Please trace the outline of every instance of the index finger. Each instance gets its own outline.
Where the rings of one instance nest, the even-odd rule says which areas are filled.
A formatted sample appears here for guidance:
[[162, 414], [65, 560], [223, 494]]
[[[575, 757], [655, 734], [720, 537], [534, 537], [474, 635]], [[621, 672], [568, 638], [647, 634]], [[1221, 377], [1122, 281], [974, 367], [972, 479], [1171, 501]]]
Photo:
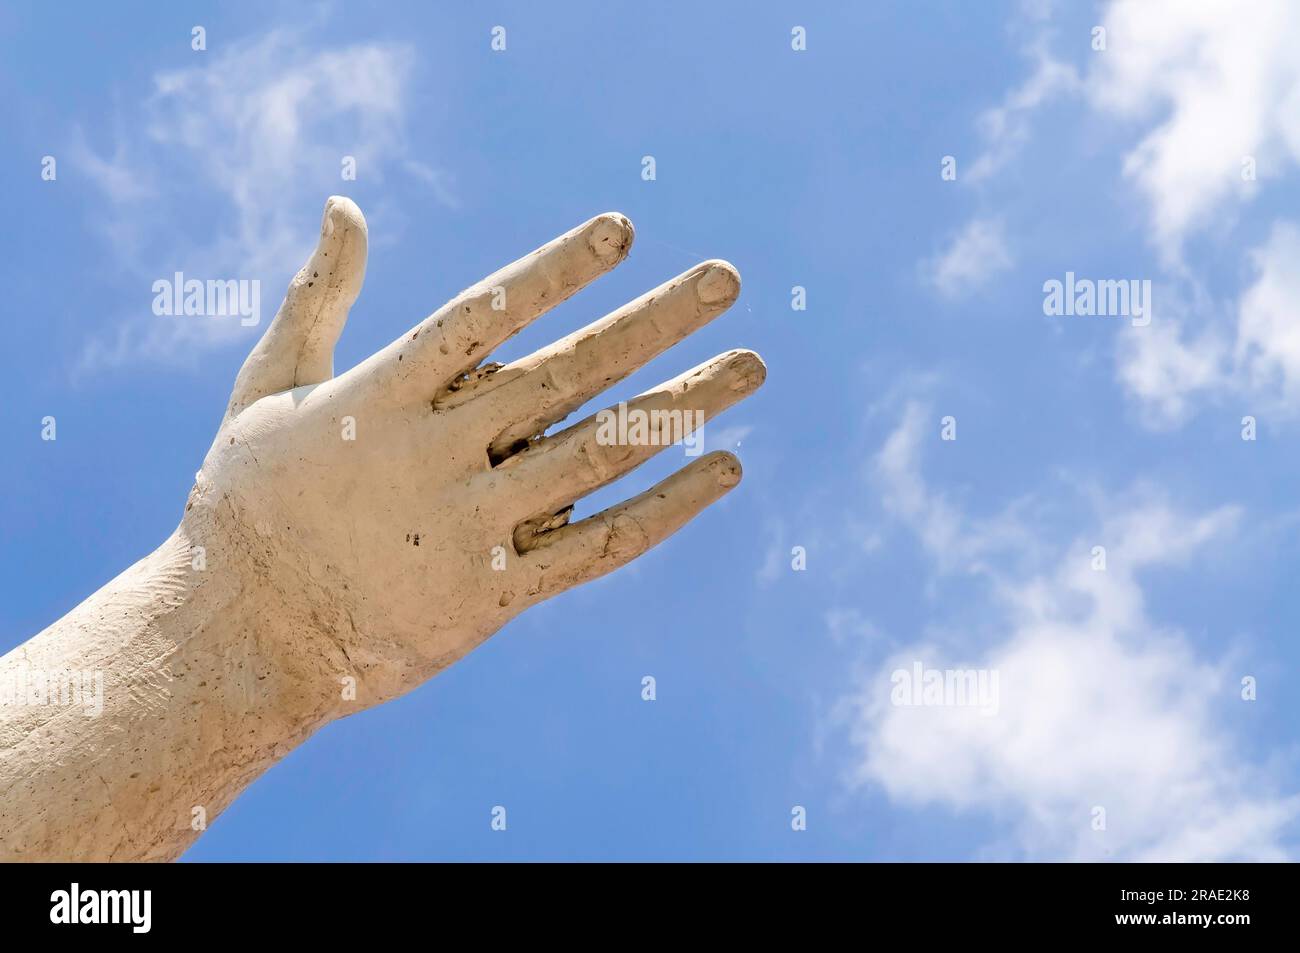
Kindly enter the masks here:
[[404, 402], [427, 400], [482, 362], [495, 348], [552, 307], [565, 300], [624, 259], [635, 235], [629, 219], [617, 213], [606, 213], [592, 219], [466, 289], [403, 336], [353, 369], [377, 399]]

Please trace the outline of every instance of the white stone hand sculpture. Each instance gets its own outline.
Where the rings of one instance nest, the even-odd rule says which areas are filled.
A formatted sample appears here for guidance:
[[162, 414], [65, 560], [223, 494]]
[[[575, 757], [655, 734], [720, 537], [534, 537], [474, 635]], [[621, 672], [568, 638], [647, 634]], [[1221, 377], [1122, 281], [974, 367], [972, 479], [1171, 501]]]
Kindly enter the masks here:
[[623, 260], [633, 239], [631, 224], [619, 214], [600, 215], [468, 289], [386, 348], [337, 378], [332, 371], [334, 344], [362, 284], [367, 246], [365, 219], [350, 200], [333, 196], [326, 205], [319, 247], [292, 282], [283, 306], [238, 375], [227, 414], [197, 477], [179, 528], [164, 545], [0, 662], [0, 677], [103, 672], [103, 708], [97, 717], [49, 704], [0, 707], [0, 857], [7, 859], [174, 859], [240, 791], [295, 745], [330, 720], [409, 691], [475, 647], [526, 607], [621, 566], [661, 541], [740, 481], [740, 463], [727, 452], [702, 456], [640, 496], [569, 525], [573, 502], [627, 473], [681, 434], [752, 392], [764, 381], [764, 364], [752, 351], [730, 351], [628, 402], [627, 415], [652, 410], [650, 430], [613, 443], [595, 415], [547, 437], [546, 429], [729, 307], [740, 291], [736, 270], [722, 261], [705, 262], [588, 327], [505, 367], [482, 362], [498, 344]]

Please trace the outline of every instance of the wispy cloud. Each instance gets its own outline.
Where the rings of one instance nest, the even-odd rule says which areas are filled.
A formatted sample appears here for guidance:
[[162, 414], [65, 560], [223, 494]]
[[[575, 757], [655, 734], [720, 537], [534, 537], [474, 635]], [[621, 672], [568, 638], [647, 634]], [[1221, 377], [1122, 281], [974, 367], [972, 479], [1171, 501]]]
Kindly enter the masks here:
[[[242, 333], [237, 321], [159, 318], [147, 312], [149, 283], [179, 270], [196, 277], [259, 279], [291, 272], [310, 251], [323, 198], [348, 186], [341, 174], [345, 155], [355, 159], [358, 180], [375, 181], [393, 169], [426, 181], [440, 201], [453, 202], [445, 174], [408, 154], [405, 133], [407, 87], [414, 60], [414, 49], [404, 44], [368, 43], [329, 49], [309, 49], [289, 31], [277, 31], [204, 55], [196, 67], [158, 73], [138, 108], [118, 118], [117, 138], [103, 155], [87, 144], [79, 130], [74, 139], [74, 159], [99, 188], [104, 200], [95, 217], [123, 268], [140, 278], [142, 308], [88, 343], [80, 370], [138, 359], [182, 361]], [[267, 292], [267, 305], [274, 305], [279, 290]]]
[[1008, 92], [1001, 103], [979, 115], [978, 124], [985, 147], [971, 164], [963, 177], [965, 181], [977, 183], [986, 180], [1005, 167], [1030, 138], [1032, 117], [1041, 106], [1062, 94], [1079, 91], [1081, 85], [1078, 74], [1073, 67], [1055, 58], [1050, 52], [1047, 33], [1041, 31], [1029, 44], [1026, 51], [1035, 66], [1025, 82]]
[[1272, 396], [1290, 413], [1300, 412], [1300, 227], [1287, 221], [1275, 225], [1267, 241], [1249, 255], [1256, 276], [1240, 300], [1235, 358], [1250, 387], [1256, 392]]
[[1128, 391], [1142, 401], [1147, 412], [1144, 421], [1158, 428], [1183, 424], [1201, 401], [1230, 395], [1244, 401], [1252, 409], [1285, 419], [1300, 416], [1300, 327], [1297, 323], [1300, 281], [1295, 262], [1300, 261], [1300, 226], [1285, 221], [1276, 223], [1265, 241], [1246, 254], [1252, 278], [1233, 307], [1216, 309], [1209, 317], [1187, 320], [1205, 306], [1187, 302], [1180, 308], [1164, 306], [1148, 327], [1127, 329], [1119, 336], [1118, 365], [1120, 380]]
[[[1177, 509], [1155, 489], [1137, 488], [1120, 507], [1103, 506], [1092, 532], [1058, 546], [1040, 539], [1038, 547], [1053, 559], [1026, 561], [1016, 554], [1029, 530], [1011, 512], [1000, 521], [974, 521], [927, 485], [918, 453], [930, 418], [925, 407], [913, 402], [877, 456], [874, 473], [888, 512], [921, 541], [938, 573], [970, 569], [951, 553], [978, 554], [978, 570], [992, 583], [985, 601], [962, 605], [959, 634], [945, 638], [927, 637], [894, 651], [883, 667], [872, 667], [842, 704], [856, 754], [854, 776], [859, 783], [876, 785], [901, 804], [983, 812], [1004, 821], [1013, 836], [995, 849], [1010, 855], [1040, 858], [1160, 860], [1280, 859], [1288, 853], [1287, 830], [1300, 810], [1300, 799], [1277, 794], [1264, 770], [1247, 762], [1223, 727], [1223, 707], [1237, 704], [1237, 677], [1225, 663], [1200, 659], [1182, 633], [1151, 616], [1139, 576], [1151, 568], [1188, 563], [1209, 543], [1230, 537], [1241, 515], [1235, 506], [1196, 514]], [[996, 715], [961, 706], [910, 707], [891, 704], [891, 673], [919, 661], [928, 668], [996, 670], [1000, 697]], [[1106, 546], [1105, 570], [1097, 570], [1093, 545]], [[870, 621], [853, 615], [856, 629]]]
[[1151, 429], [1164, 430], [1179, 426], [1192, 414], [1207, 394], [1234, 387], [1228, 371], [1229, 337], [1221, 332], [1213, 315], [1201, 315], [1202, 310], [1217, 308], [1213, 303], [1196, 304], [1185, 295], [1180, 295], [1176, 286], [1167, 283], [1159, 286], [1152, 309], [1152, 321], [1145, 327], [1124, 327], [1116, 338], [1116, 371], [1123, 389], [1139, 401], [1139, 420]]
[[951, 238], [944, 250], [925, 264], [924, 271], [926, 278], [943, 296], [952, 298], [979, 288], [998, 273], [1006, 270], [1012, 265], [1012, 257], [1006, 242], [1001, 223], [997, 219], [977, 218], [969, 222]]
[[742, 443], [755, 429], [754, 425], [736, 424], [723, 427], [710, 428], [705, 435], [705, 451], [721, 450], [736, 451], [740, 448]]

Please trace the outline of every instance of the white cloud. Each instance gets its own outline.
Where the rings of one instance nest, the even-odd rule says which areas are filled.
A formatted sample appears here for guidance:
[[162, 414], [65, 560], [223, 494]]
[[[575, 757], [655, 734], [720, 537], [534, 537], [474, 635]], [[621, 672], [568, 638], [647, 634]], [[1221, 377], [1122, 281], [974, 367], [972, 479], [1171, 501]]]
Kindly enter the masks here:
[[1195, 398], [1227, 381], [1224, 370], [1226, 346], [1211, 327], [1192, 338], [1172, 315], [1140, 328], [1127, 328], [1120, 333], [1117, 366], [1118, 375], [1125, 388], [1142, 402], [1146, 411], [1144, 422], [1158, 430], [1182, 423], [1193, 409]]
[[946, 249], [925, 265], [926, 277], [941, 294], [950, 298], [972, 291], [985, 283], [996, 274], [1010, 267], [1012, 258], [1005, 240], [1001, 223], [995, 219], [977, 218], [972, 220], [952, 238]]
[[[237, 320], [159, 318], [149, 312], [151, 282], [182, 270], [188, 277], [261, 279], [290, 274], [310, 252], [325, 197], [348, 186], [339, 173], [344, 155], [351, 155], [365, 180], [381, 180], [386, 169], [398, 169], [427, 183], [442, 200], [451, 202], [444, 175], [407, 154], [405, 139], [406, 91], [415, 51], [407, 45], [368, 43], [333, 49], [308, 49], [287, 31], [277, 31], [203, 56], [201, 66], [155, 74], [153, 91], [131, 115], [119, 119], [118, 139], [109, 158], [96, 154], [79, 135], [74, 143], [75, 160], [102, 190], [107, 204], [98, 216], [103, 232], [127, 271], [141, 280], [141, 306], [136, 315], [91, 342], [82, 357], [82, 369], [139, 358], [181, 360], [242, 334]], [[281, 290], [265, 287], [262, 305], [273, 313]]]
[[[917, 534], [942, 571], [953, 566], [950, 550], [981, 552], [981, 569], [994, 584], [987, 604], [962, 606], [963, 635], [939, 643], [933, 638], [897, 650], [883, 667], [869, 672], [846, 704], [857, 757], [855, 777], [905, 804], [984, 812], [1007, 821], [1012, 832], [1007, 854], [1039, 858], [1157, 860], [1281, 859], [1287, 853], [1283, 834], [1300, 809], [1300, 800], [1275, 795], [1262, 771], [1245, 760], [1222, 725], [1225, 706], [1238, 705], [1234, 672], [1198, 657], [1180, 631], [1161, 625], [1149, 612], [1138, 576], [1148, 568], [1188, 563], [1208, 544], [1229, 537], [1241, 514], [1230, 506], [1199, 515], [1182, 513], [1152, 489], [1128, 494], [1125, 505], [1102, 516], [1096, 531], [1061, 548], [1053, 562], [1020, 560], [1015, 553], [1024, 526], [997, 528], [972, 521], [925, 485], [916, 450], [927, 418], [925, 408], [912, 404], [878, 456], [876, 474], [890, 511]], [[906, 707], [890, 704], [891, 672], [918, 661], [928, 668], [989, 668], [999, 673], [999, 711], [991, 716], [973, 707]], [[1107, 570], [1092, 569], [1092, 545], [1107, 546]], [[1092, 829], [1096, 807], [1105, 808], [1105, 831]], [[1004, 634], [976, 643], [971, 634], [989, 629]]]
[[1273, 229], [1268, 241], [1251, 253], [1257, 279], [1241, 298], [1238, 319], [1238, 330], [1235, 354], [1237, 363], [1248, 383], [1257, 392], [1273, 394], [1293, 412], [1300, 409], [1300, 228], [1290, 223], [1278, 223]]
[[[1148, 124], [1137, 146], [1127, 154], [1122, 168], [1146, 199], [1154, 242], [1165, 262], [1198, 295], [1199, 283], [1183, 260], [1186, 238], [1201, 231], [1222, 235], [1234, 224], [1240, 208], [1257, 194], [1258, 183], [1242, 179], [1243, 161], [1250, 156], [1262, 181], [1293, 173], [1300, 159], [1300, 8], [1285, 0], [1262, 0], [1253, 4], [1151, 2], [1147, 0], [1115, 0], [1102, 17], [1108, 31], [1108, 50], [1096, 56], [1088, 82], [1088, 97], [1096, 109], [1118, 119]], [[1203, 399], [1229, 394], [1249, 399], [1254, 407], [1289, 416], [1300, 410], [1300, 335], [1295, 304], [1300, 287], [1295, 271], [1300, 233], [1292, 223], [1278, 222], [1267, 240], [1248, 254], [1256, 276], [1234, 306], [1211, 307], [1198, 317], [1166, 307], [1148, 328], [1128, 332], [1121, 338], [1117, 373], [1127, 390], [1143, 402], [1147, 421], [1161, 427], [1181, 423]]]
[[[1161, 307], [1150, 327], [1121, 332], [1117, 349], [1117, 375], [1128, 392], [1140, 400], [1144, 422], [1162, 428], [1181, 424], [1205, 399], [1240, 395], [1281, 414], [1300, 411], [1300, 340], [1289, 305], [1297, 283], [1285, 261], [1294, 261], [1296, 227], [1280, 222], [1267, 242], [1250, 253], [1258, 278], [1234, 306], [1208, 302], [1200, 278], [1184, 259], [1186, 240], [1197, 234], [1225, 237], [1262, 184], [1294, 173], [1300, 159], [1300, 8], [1288, 0], [1261, 0], [1245, 6], [1223, 0], [1189, 4], [1173, 0], [1112, 0], [1098, 18], [1106, 30], [1106, 50], [1086, 53], [1089, 66], [1084, 77], [1052, 55], [1051, 4], [1025, 3], [1015, 27], [1030, 33], [1027, 49], [1035, 64], [1026, 79], [979, 119], [987, 146], [965, 176], [977, 182], [1000, 170], [1028, 138], [1032, 113], [1056, 98], [1081, 91], [1095, 113], [1137, 140], [1117, 164], [1142, 199], [1141, 212], [1169, 280], [1160, 290]], [[948, 295], [958, 293], [980, 277], [980, 245], [1006, 247], [973, 225], [934, 266], [935, 284]], [[1252, 160], [1259, 182], [1242, 175], [1245, 161]], [[1174, 294], [1193, 300], [1173, 303]]]
[[[1121, 382], [1148, 410], [1147, 422], [1159, 427], [1181, 423], [1192, 411], [1197, 399], [1220, 394], [1235, 395], [1250, 402], [1251, 409], [1293, 418], [1300, 410], [1300, 274], [1295, 266], [1300, 259], [1300, 227], [1288, 222], [1278, 222], [1264, 243], [1249, 252], [1254, 277], [1235, 305], [1235, 326], [1227, 333], [1220, 333], [1215, 319], [1201, 320], [1202, 330], [1194, 333], [1173, 316], [1179, 308], [1161, 307], [1148, 327], [1124, 329], [1119, 338], [1118, 371]], [[1196, 310], [1196, 305], [1185, 303], [1181, 309], [1185, 314]]]
[[1088, 79], [1088, 95], [1095, 108], [1124, 120], [1158, 121], [1125, 158], [1124, 169], [1149, 203], [1155, 242], [1170, 263], [1178, 262], [1185, 237], [1195, 229], [1216, 228], [1233, 215], [1235, 205], [1254, 196], [1254, 183], [1242, 180], [1242, 157], [1254, 156], [1261, 177], [1278, 176], [1300, 160], [1300, 8], [1289, 0], [1258, 0], [1247, 5], [1224, 1], [1186, 4], [1177, 0], [1115, 0], [1101, 18], [1107, 30], [1107, 50], [1093, 56], [1094, 67]]

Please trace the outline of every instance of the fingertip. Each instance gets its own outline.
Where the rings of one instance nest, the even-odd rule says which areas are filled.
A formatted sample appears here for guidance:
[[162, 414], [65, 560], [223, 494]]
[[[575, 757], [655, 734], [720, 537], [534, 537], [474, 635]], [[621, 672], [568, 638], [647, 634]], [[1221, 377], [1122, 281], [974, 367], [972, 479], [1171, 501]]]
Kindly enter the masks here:
[[707, 305], [728, 306], [738, 298], [741, 286], [739, 271], [730, 263], [716, 258], [701, 265], [702, 272], [696, 284], [696, 292], [700, 301]]
[[589, 224], [587, 235], [588, 244], [598, 259], [611, 265], [618, 263], [626, 256], [634, 240], [635, 232], [630, 220], [619, 212], [609, 212], [595, 217]]
[[326, 201], [322, 219], [322, 237], [332, 237], [341, 230], [354, 230], [366, 235], [367, 225], [363, 214], [355, 202], [346, 196], [332, 195]]
[[743, 475], [743, 469], [739, 458], [734, 454], [728, 451], [714, 451], [701, 459], [701, 468], [707, 470], [712, 474], [717, 485], [725, 491], [734, 487], [740, 483]]
[[766, 365], [760, 355], [749, 349], [736, 349], [729, 352], [722, 358], [731, 374], [734, 375], [732, 389], [747, 392], [755, 391], [765, 382], [767, 373]]

